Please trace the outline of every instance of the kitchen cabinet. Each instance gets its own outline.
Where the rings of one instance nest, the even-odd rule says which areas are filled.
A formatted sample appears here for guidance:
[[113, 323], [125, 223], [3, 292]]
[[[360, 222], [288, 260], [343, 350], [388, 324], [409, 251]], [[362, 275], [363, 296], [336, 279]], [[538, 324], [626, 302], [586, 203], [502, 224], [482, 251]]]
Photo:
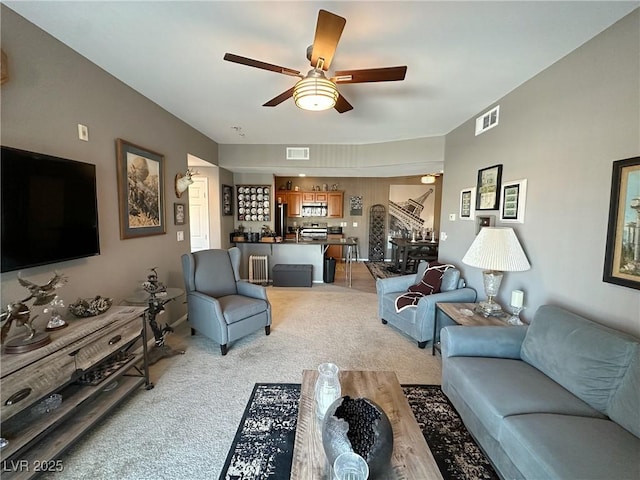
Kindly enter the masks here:
[[302, 198], [303, 204], [312, 203], [327, 203], [328, 199], [328, 192], [302, 192]]
[[326, 193], [327, 196], [328, 212], [327, 216], [335, 218], [343, 218], [343, 208], [344, 192], [333, 191]]
[[302, 201], [302, 192], [287, 192], [286, 196], [288, 208], [287, 206], [287, 217], [301, 217], [302, 213], [301, 211]]

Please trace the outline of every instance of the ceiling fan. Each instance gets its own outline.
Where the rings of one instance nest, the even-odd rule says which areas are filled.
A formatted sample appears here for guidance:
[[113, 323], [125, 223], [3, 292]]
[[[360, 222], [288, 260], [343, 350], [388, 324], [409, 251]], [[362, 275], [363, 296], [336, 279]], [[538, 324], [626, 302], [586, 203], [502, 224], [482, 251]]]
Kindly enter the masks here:
[[351, 70], [335, 71], [333, 77], [327, 78], [324, 73], [329, 69], [344, 27], [346, 23], [346, 19], [325, 10], [319, 10], [314, 41], [312, 45], [307, 48], [307, 56], [313, 68], [305, 76], [296, 70], [228, 53], [224, 54], [224, 60], [287, 75], [302, 78], [293, 87], [266, 102], [263, 106], [274, 107], [293, 96], [297, 106], [306, 110], [325, 110], [333, 107], [340, 113], [344, 113], [354, 108], [337, 89], [337, 84], [395, 81], [403, 81], [408, 67], [404, 66]]

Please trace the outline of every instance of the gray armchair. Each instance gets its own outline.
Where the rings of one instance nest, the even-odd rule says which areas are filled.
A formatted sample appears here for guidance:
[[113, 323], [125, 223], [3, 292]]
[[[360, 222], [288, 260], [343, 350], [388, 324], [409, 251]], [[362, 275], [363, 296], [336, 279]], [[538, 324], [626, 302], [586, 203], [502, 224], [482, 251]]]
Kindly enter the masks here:
[[229, 343], [264, 327], [266, 335], [270, 335], [271, 315], [271, 307], [264, 287], [241, 281], [239, 275], [240, 251], [236, 246], [228, 250], [218, 249], [205, 250], [182, 255], [183, 275], [186, 289], [188, 309], [188, 320], [191, 325], [192, 335], [198, 332], [220, 344], [222, 355], [226, 355]]
[[[429, 341], [434, 341], [433, 336], [434, 321], [436, 313], [435, 304], [439, 302], [466, 303], [472, 303], [476, 301], [477, 294], [475, 290], [467, 286], [458, 269], [448, 269], [443, 276], [440, 288], [441, 292], [421, 297], [416, 307], [407, 308], [396, 313], [395, 302], [396, 298], [407, 291], [408, 287], [417, 283], [421, 280], [428, 263], [422, 261], [418, 266], [417, 273], [413, 274], [381, 279], [377, 279], [376, 286], [378, 301], [378, 312], [383, 324], [389, 323], [418, 342], [418, 348], [425, 348]], [[455, 324], [443, 315], [439, 319], [440, 326]]]

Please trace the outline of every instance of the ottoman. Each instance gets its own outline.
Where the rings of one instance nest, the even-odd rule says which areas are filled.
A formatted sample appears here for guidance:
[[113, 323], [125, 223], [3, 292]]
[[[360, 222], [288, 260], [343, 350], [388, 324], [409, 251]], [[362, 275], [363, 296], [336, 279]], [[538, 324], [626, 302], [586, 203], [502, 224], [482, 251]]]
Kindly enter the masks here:
[[272, 269], [273, 286], [292, 287], [312, 287], [312, 274], [313, 266], [305, 264], [277, 264]]

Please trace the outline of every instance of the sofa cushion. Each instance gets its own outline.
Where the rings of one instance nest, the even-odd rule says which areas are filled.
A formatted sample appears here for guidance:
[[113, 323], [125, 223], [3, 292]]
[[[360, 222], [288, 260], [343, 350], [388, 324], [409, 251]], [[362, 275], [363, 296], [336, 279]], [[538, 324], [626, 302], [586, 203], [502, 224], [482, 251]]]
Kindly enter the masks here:
[[218, 298], [224, 317], [226, 323], [231, 324], [236, 322], [261, 313], [267, 311], [268, 305], [265, 300], [252, 298], [238, 295], [229, 295]]
[[636, 344], [635, 353], [627, 371], [611, 400], [606, 413], [612, 420], [618, 423], [635, 435], [640, 438], [640, 344]]
[[522, 346], [521, 358], [535, 367], [596, 409], [606, 413], [608, 404], [626, 372], [637, 344], [633, 338], [555, 306], [545, 305], [538, 309], [529, 327]]
[[640, 476], [640, 440], [610, 420], [558, 414], [526, 414], [506, 418], [500, 436], [500, 442], [504, 450], [525, 478], [600, 480], [605, 479], [628, 480], [637, 480]]
[[480, 420], [493, 438], [498, 440], [503, 418], [512, 415], [543, 412], [556, 413], [563, 413], [601, 418], [605, 416], [582, 401], [539, 371], [522, 360], [476, 357], [448, 357], [446, 366], [449, 383], [467, 403], [472, 411]]

